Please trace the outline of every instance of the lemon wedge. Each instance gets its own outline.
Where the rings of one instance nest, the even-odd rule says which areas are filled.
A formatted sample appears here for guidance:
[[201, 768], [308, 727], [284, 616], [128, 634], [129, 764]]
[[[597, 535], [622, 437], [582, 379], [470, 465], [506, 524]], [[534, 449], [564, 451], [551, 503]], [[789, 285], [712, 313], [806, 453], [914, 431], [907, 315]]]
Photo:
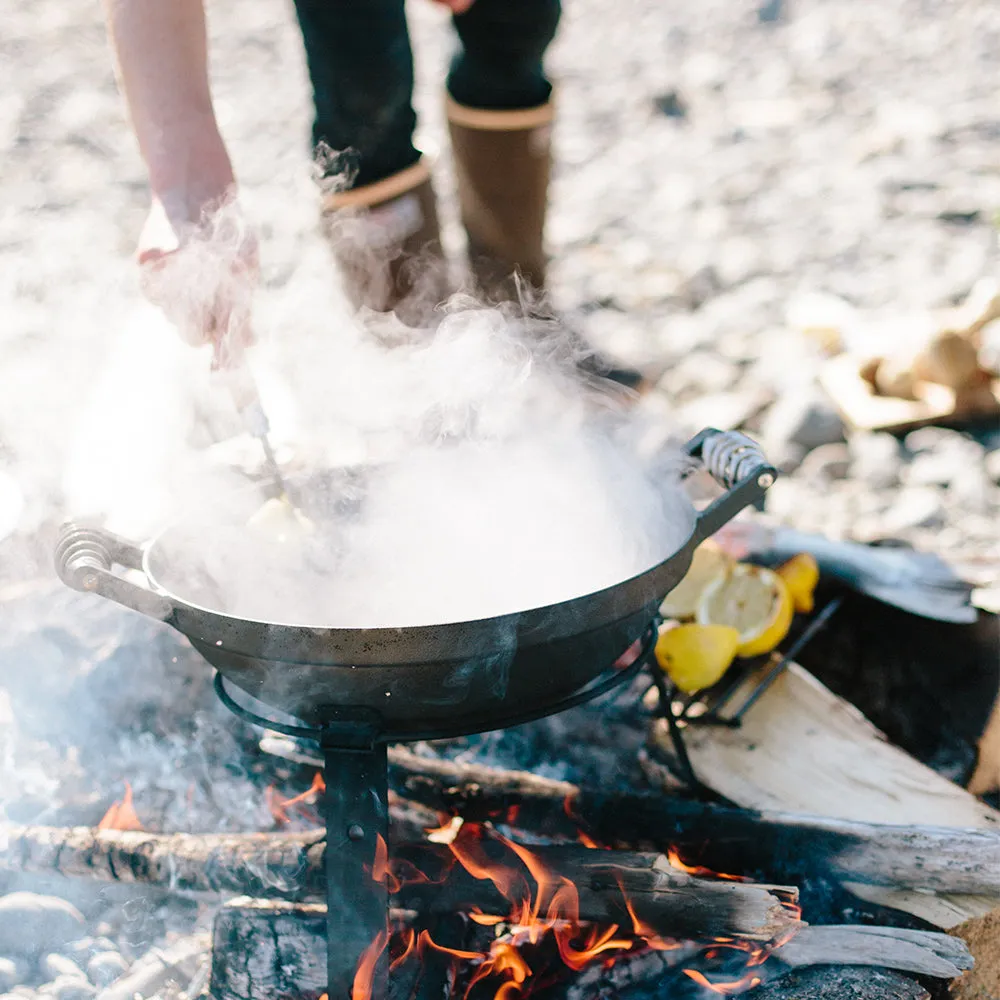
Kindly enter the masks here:
[[739, 636], [737, 655], [741, 657], [751, 657], [772, 651], [785, 637], [789, 630], [794, 612], [793, 598], [785, 581], [776, 573], [768, 569], [741, 563], [734, 566], [729, 574], [710, 583], [701, 596], [696, 613], [696, 621], [702, 625], [725, 625], [736, 629]]
[[660, 607], [662, 617], [682, 620], [694, 618], [702, 594], [709, 584], [728, 573], [734, 561], [714, 542], [705, 541], [695, 549], [690, 567], [677, 586], [667, 594]]
[[737, 629], [726, 625], [714, 625], [685, 624], [664, 630], [659, 637], [655, 649], [655, 654], [660, 667], [665, 671], [677, 688], [686, 693], [693, 693], [710, 687], [720, 680], [734, 660], [740, 640], [740, 634]]
[[814, 557], [808, 551], [796, 555], [783, 564], [777, 569], [777, 573], [785, 582], [793, 601], [795, 611], [802, 613], [812, 612], [814, 605], [814, 592], [820, 577], [819, 567]]

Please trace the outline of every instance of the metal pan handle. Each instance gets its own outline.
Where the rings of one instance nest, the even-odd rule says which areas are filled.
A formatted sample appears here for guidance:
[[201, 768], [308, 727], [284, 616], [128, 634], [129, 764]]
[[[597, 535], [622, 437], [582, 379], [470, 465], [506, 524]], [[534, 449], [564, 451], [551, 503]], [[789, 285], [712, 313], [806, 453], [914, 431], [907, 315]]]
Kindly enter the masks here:
[[79, 591], [97, 594], [157, 620], [166, 620], [174, 611], [173, 605], [165, 596], [111, 573], [115, 564], [131, 569], [142, 570], [142, 551], [137, 545], [103, 529], [69, 522], [61, 530], [55, 551], [56, 570], [61, 580], [70, 587]]
[[703, 539], [712, 535], [743, 509], [761, 499], [777, 477], [777, 471], [767, 460], [758, 444], [744, 434], [734, 431], [722, 432], [711, 427], [701, 431], [684, 446], [685, 453], [701, 460], [705, 468], [726, 492], [698, 514], [695, 532]]

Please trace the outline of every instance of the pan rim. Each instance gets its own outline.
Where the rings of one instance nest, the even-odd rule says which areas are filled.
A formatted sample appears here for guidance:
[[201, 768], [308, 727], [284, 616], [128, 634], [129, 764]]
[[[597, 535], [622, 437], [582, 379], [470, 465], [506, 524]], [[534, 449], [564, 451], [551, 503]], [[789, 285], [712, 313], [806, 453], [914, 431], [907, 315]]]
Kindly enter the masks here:
[[[617, 592], [623, 592], [647, 577], [651, 577], [701, 540], [699, 525], [699, 510], [689, 501], [690, 528], [683, 541], [668, 555], [635, 574], [598, 590], [578, 595], [556, 603], [525, 608], [485, 618], [463, 619], [414, 625], [342, 626], [275, 621], [236, 615], [196, 603], [180, 595], [160, 581], [151, 564], [158, 546], [162, 546], [165, 536], [184, 525], [180, 518], [173, 519], [139, 547], [142, 557], [142, 570], [153, 590], [168, 599], [175, 608], [203, 615], [238, 626], [250, 625], [258, 628], [300, 633], [312, 637], [335, 636], [360, 638], [406, 634], [410, 636], [442, 630], [495, 628], [502, 625], [514, 625], [520, 634], [522, 618], [540, 619], [523, 627], [529, 634], [550, 616], [570, 616], [585, 605], [601, 604]], [[620, 617], [626, 617], [650, 601], [624, 611]], [[255, 485], [235, 492], [242, 494], [260, 487]], [[349, 472], [359, 467], [344, 466], [342, 471]]]

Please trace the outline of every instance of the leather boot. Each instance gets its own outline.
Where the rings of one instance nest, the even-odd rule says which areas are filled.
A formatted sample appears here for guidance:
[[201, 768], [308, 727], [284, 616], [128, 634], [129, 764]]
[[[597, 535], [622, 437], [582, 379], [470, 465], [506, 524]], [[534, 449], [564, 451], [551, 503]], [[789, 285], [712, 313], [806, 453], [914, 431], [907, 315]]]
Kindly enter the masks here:
[[380, 181], [362, 187], [326, 194], [323, 200], [323, 227], [341, 274], [345, 293], [354, 309], [367, 308], [380, 313], [394, 313], [408, 327], [428, 324], [436, 307], [448, 296], [447, 266], [441, 247], [436, 201], [427, 160], [423, 157], [416, 164]]
[[515, 300], [519, 294], [513, 272], [518, 271], [531, 289], [539, 292], [544, 288], [546, 266], [543, 237], [551, 162], [550, 139], [553, 110], [552, 102], [522, 110], [500, 111], [471, 108], [447, 98], [447, 115], [457, 181], [462, 223], [467, 233], [470, 268], [481, 293], [490, 301]]
[[[526, 290], [530, 297], [544, 292], [546, 268], [543, 236], [551, 165], [551, 131], [554, 107], [552, 101], [532, 108], [501, 111], [470, 108], [447, 97], [447, 114], [457, 182], [462, 222], [467, 234], [470, 269], [482, 295], [490, 302], [518, 301]], [[640, 389], [645, 379], [640, 372], [621, 366], [593, 352], [571, 329], [567, 334], [579, 353], [577, 366], [584, 375], [612, 381], [631, 389]]]

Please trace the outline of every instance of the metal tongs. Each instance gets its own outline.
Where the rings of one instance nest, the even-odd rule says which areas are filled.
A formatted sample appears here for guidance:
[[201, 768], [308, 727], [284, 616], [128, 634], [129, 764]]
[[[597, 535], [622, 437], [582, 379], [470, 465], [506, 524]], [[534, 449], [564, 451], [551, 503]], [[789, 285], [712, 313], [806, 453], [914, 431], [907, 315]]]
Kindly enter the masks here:
[[245, 429], [260, 443], [264, 456], [267, 473], [276, 490], [276, 498], [290, 503], [288, 490], [270, 439], [270, 423], [262, 403], [256, 381], [244, 357], [237, 364], [224, 370], [225, 381], [231, 397]]
[[[260, 443], [263, 452], [267, 474], [270, 481], [269, 504], [275, 502], [284, 506], [286, 514], [290, 515], [298, 531], [311, 535], [315, 528], [313, 521], [303, 512], [299, 503], [293, 499], [276, 458], [270, 438], [270, 422], [262, 403], [256, 380], [246, 361], [245, 353], [241, 353], [234, 358], [230, 357], [227, 364], [220, 364], [217, 356], [213, 369], [223, 380], [245, 429]], [[308, 562], [322, 571], [326, 570], [328, 561], [315, 541], [305, 549], [304, 556]]]

